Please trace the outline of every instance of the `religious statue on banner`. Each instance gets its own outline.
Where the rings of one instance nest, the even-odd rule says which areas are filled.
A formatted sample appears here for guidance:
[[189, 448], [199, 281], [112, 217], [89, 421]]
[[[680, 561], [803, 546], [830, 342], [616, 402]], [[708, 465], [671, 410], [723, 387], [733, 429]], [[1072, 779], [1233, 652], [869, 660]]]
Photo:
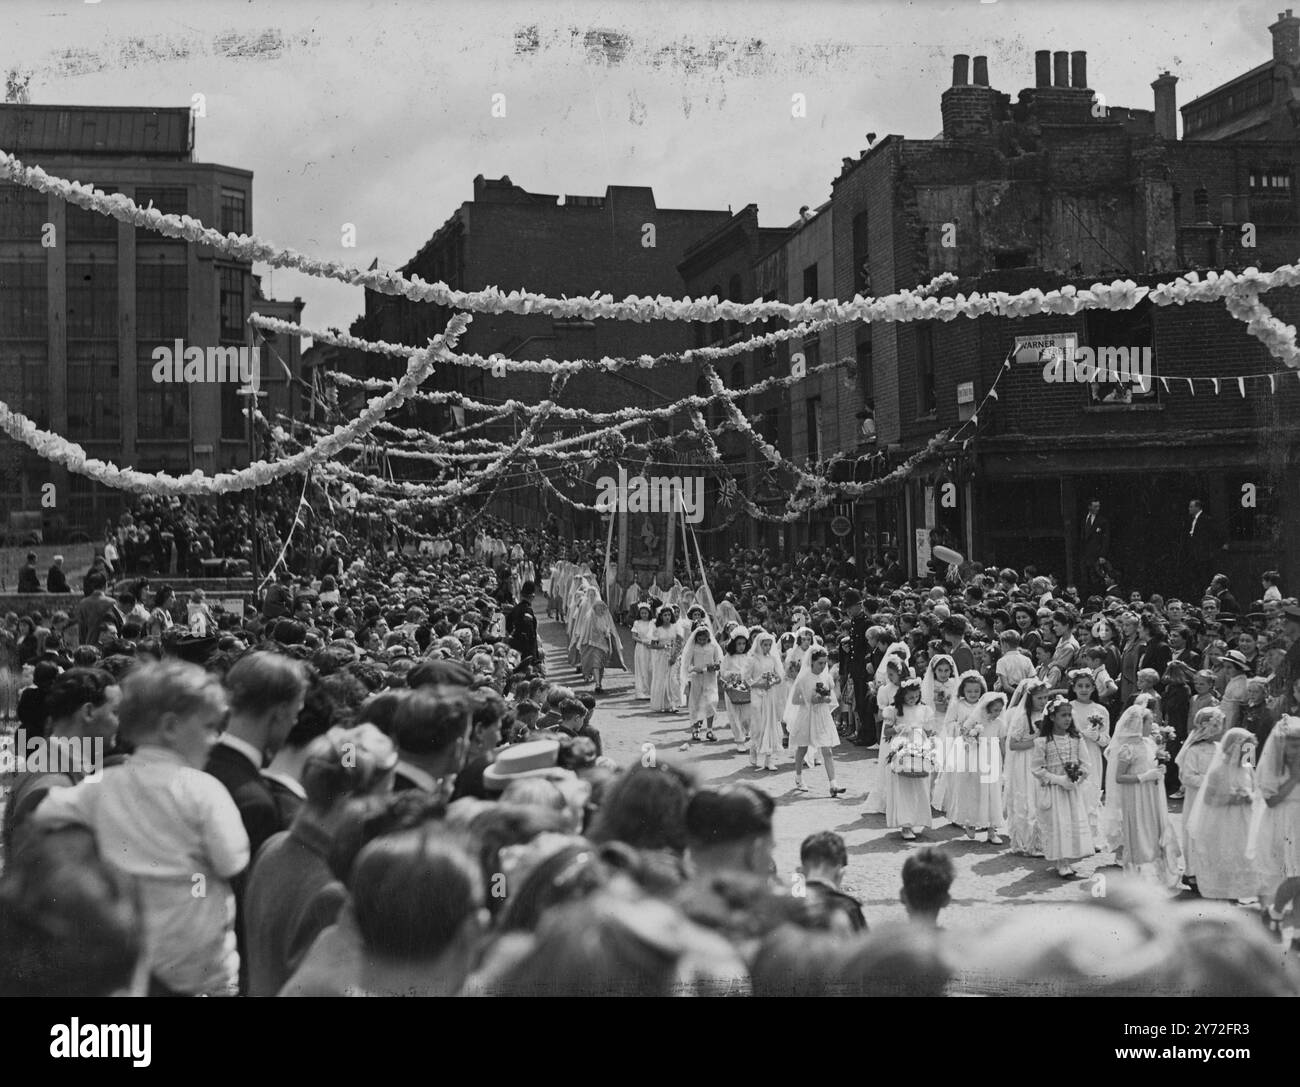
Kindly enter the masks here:
[[643, 554], [649, 558], [657, 555], [660, 542], [660, 538], [655, 528], [652, 514], [644, 514], [639, 535], [642, 542]]

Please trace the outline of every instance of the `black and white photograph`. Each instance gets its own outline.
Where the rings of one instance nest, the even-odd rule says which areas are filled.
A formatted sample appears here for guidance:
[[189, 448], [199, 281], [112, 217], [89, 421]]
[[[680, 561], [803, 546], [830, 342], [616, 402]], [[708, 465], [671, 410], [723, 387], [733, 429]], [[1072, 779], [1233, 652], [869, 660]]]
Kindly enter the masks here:
[[[36, 1059], [154, 1067], [205, 1019], [233, 1037], [261, 1028], [250, 997], [1191, 997], [1142, 1016], [1117, 1003], [1073, 1020], [1091, 1068], [1194, 1063], [1227, 1075], [1264, 1057], [1257, 997], [1300, 997], [1300, 17], [1260, 0], [693, 0], [4, 0], [0, 28], [0, 992], [46, 1023], [24, 1043]], [[293, 1016], [305, 1039], [377, 1004]], [[1052, 1030], [1033, 1043], [1058, 1064], [1074, 1045]], [[1020, 1035], [1002, 1013], [988, 1021], [1014, 1055]], [[236, 998], [189, 1013], [182, 997]]]

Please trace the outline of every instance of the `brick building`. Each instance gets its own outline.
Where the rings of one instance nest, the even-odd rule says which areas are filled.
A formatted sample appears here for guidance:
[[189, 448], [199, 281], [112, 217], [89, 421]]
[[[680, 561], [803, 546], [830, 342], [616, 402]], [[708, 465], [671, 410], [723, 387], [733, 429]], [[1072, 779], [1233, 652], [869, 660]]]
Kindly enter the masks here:
[[[1073, 335], [1075, 346], [1149, 348], [1155, 373], [1148, 388], [1045, 382], [1041, 364], [1016, 362], [982, 416], [976, 440], [921, 471], [893, 494], [867, 501], [877, 527], [892, 521], [909, 569], [916, 570], [928, 543], [942, 541], [988, 562], [1076, 572], [1080, 513], [1098, 495], [1112, 523], [1112, 561], [1126, 581], [1150, 589], [1170, 587], [1192, 497], [1201, 497], [1228, 541], [1219, 563], [1249, 597], [1259, 572], [1284, 556], [1284, 571], [1298, 577], [1296, 498], [1300, 383], [1216, 303], [1160, 308], [1145, 303], [1133, 312], [926, 322], [837, 328], [837, 354], [856, 354], [867, 371], [881, 445], [907, 455], [939, 431], [964, 421], [1023, 337]], [[944, 270], [960, 277], [951, 293], [1090, 284], [1120, 277], [1151, 285], [1188, 269], [1270, 267], [1293, 260], [1300, 240], [1291, 192], [1300, 144], [1271, 127], [1233, 136], [1176, 139], [1173, 76], [1155, 79], [1153, 110], [1106, 106], [1089, 87], [1085, 54], [1038, 52], [1034, 85], [1013, 102], [990, 85], [986, 58], [956, 57], [953, 84], [942, 95], [943, 134], [933, 141], [888, 137], [846, 166], [833, 185], [835, 295], [881, 294], [927, 281]], [[1300, 21], [1287, 15], [1272, 29], [1279, 58], [1300, 53]], [[1275, 291], [1266, 298], [1276, 315], [1292, 321], [1299, 311], [1293, 291]], [[1242, 398], [1234, 377], [1277, 371], [1275, 396], [1264, 381], [1249, 382]], [[1257, 485], [1257, 505], [1242, 505], [1245, 483]], [[1159, 378], [1200, 378], [1195, 397], [1183, 382]]]
[[[530, 193], [505, 177], [494, 179], [475, 177], [473, 193], [400, 271], [468, 291], [494, 285], [505, 291], [524, 288], [554, 296], [608, 293], [618, 300], [632, 294], [681, 296], [684, 287], [677, 268], [693, 244], [732, 218], [728, 211], [658, 208], [649, 187], [609, 186], [602, 197]], [[461, 352], [523, 360], [621, 357], [687, 350], [695, 341], [692, 326], [687, 322], [566, 321], [542, 315], [477, 314], [459, 346]], [[697, 374], [672, 365], [649, 370], [631, 368], [615, 373], [586, 372], [571, 381], [558, 402], [602, 412], [632, 406], [661, 407], [695, 391]], [[353, 333], [367, 338], [421, 345], [447, 326], [449, 309], [367, 291], [365, 316], [353, 324]], [[488, 369], [440, 366], [425, 387], [458, 390], [483, 401], [523, 400], [534, 404], [547, 397], [549, 377], [515, 372], [497, 379]], [[584, 537], [595, 531], [596, 515], [580, 515], [534, 488], [516, 487], [495, 502], [493, 511], [521, 523], [537, 523], [553, 508], [564, 525]], [[587, 472], [589, 485], [573, 492], [575, 498], [590, 503], [598, 496], [593, 482], [608, 467], [597, 465]], [[449, 408], [435, 410], [433, 430], [456, 426]], [[514, 423], [503, 430], [486, 427], [476, 432], [501, 439], [515, 433]], [[414, 479], [428, 474], [417, 466], [404, 471], [399, 460], [393, 460], [398, 473]], [[656, 423], [652, 432], [666, 436], [668, 423]]]
[[[692, 297], [713, 296], [730, 301], [788, 300], [788, 285], [773, 265], [784, 269], [784, 245], [796, 228], [760, 228], [757, 205], [750, 204], [692, 246], [679, 266], [686, 293]], [[740, 489], [760, 506], [781, 510], [786, 494], [750, 441], [732, 429], [717, 435], [716, 442]], [[779, 386], [737, 401], [737, 407], [750, 419], [758, 432], [787, 458], [792, 452], [790, 412], [783, 410], [789, 394]], [[788, 344], [721, 359], [715, 368], [727, 388], [739, 389], [788, 372]], [[750, 547], [781, 547], [785, 542], [778, 525], [741, 516], [724, 532], [703, 537], [702, 545], [715, 554], [725, 553], [733, 542]], [[711, 323], [696, 322], [694, 347], [724, 347], [759, 334], [766, 326], [719, 320]], [[705, 509], [717, 512], [717, 473], [708, 472], [705, 485]], [[705, 413], [711, 427], [723, 422], [723, 410], [715, 406]], [[695, 391], [701, 396], [709, 392], [704, 376], [697, 377]]]
[[[43, 426], [82, 445], [91, 456], [144, 470], [219, 472], [249, 462], [246, 425], [233, 383], [161, 384], [152, 380], [153, 349], [182, 340], [187, 347], [248, 346], [252, 341], [245, 321], [255, 293], [249, 264], [228, 260], [213, 251], [118, 222], [28, 189], [0, 182], [0, 398]], [[0, 147], [27, 163], [173, 213], [189, 214], [225, 232], [252, 232], [252, 174], [248, 170], [194, 161], [194, 132], [189, 108], [160, 109], [0, 104]], [[0, 436], [0, 510], [39, 510], [42, 484], [55, 483], [56, 509], [47, 512], [47, 529], [98, 533], [122, 503], [122, 495], [49, 464], [13, 441]], [[263, 365], [272, 392], [263, 409], [289, 411], [288, 385]], [[302, 302], [281, 303], [278, 315], [299, 316]], [[296, 350], [285, 343], [280, 352], [296, 359]]]

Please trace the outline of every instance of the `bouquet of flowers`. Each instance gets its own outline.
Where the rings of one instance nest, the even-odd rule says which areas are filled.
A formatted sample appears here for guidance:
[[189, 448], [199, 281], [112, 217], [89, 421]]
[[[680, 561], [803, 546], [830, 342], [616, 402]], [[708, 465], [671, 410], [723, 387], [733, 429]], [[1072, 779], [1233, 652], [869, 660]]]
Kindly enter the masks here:
[[775, 670], [766, 670], [761, 676], [762, 683], [769, 689], [776, 686], [781, 682], [781, 678]]
[[1176, 731], [1172, 726], [1165, 724], [1156, 726], [1152, 733], [1156, 746], [1156, 757], [1158, 762], [1163, 764], [1169, 762], [1171, 757], [1169, 750], [1170, 745], [1176, 741]]
[[1071, 762], [1064, 763], [1063, 768], [1064, 774], [1071, 782], [1076, 784], [1084, 778], [1087, 774], [1086, 768], [1079, 762]]
[[830, 689], [828, 685], [818, 680], [814, 685], [814, 702], [828, 702], [830, 698]]
[[1094, 729], [1100, 731], [1106, 723], [1106, 718], [1101, 712], [1094, 712], [1088, 716], [1087, 720]]
[[982, 737], [984, 730], [983, 723], [973, 717], [960, 724], [959, 733], [962, 738], [966, 740], [977, 740]]
[[924, 730], [914, 729], [906, 733], [901, 733], [893, 740], [887, 759], [893, 773], [906, 777], [926, 777], [935, 771], [935, 759], [934, 746], [927, 738]]

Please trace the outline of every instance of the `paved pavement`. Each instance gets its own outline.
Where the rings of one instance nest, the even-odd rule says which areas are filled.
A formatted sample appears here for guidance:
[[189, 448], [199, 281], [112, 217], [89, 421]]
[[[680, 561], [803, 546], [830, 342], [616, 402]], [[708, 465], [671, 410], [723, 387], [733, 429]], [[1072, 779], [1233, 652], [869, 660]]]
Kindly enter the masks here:
[[[832, 830], [844, 837], [850, 858], [843, 889], [861, 899], [869, 923], [906, 919], [898, 898], [902, 863], [909, 851], [930, 844], [946, 850], [956, 867], [952, 906], [943, 914], [943, 923], [950, 928], [978, 925], [1032, 909], [1047, 916], [1104, 890], [1093, 878], [1097, 870], [1118, 876], [1111, 853], [1077, 864], [1083, 879], [1063, 882], [1045, 860], [1012, 855], [1006, 847], [972, 841], [936, 813], [939, 824], [918, 842], [907, 842], [884, 826], [884, 815], [863, 813], [866, 797], [877, 776], [876, 751], [841, 742], [835, 753], [837, 782], [849, 790], [832, 801], [823, 767], [804, 771], [808, 793], [793, 794], [793, 752], [784, 752], [780, 772], [767, 772], [750, 768], [747, 754], [738, 753], [724, 724], [725, 708], [714, 723], [719, 742], [692, 744], [680, 750], [687, 737], [686, 716], [649, 712], [648, 702], [634, 699], [631, 673], [613, 669], [604, 677], [605, 692], [592, 721], [601, 732], [605, 754], [627, 767], [641, 759], [644, 743], [654, 743], [658, 759], [687, 767], [704, 780], [720, 782], [749, 781], [775, 798], [776, 860], [782, 878], [789, 879], [798, 870], [800, 842], [815, 831]], [[582, 691], [591, 689], [566, 661], [563, 625], [545, 618], [545, 600], [535, 602], [541, 635], [547, 650], [548, 677]], [[625, 662], [632, 663], [632, 645], [628, 631], [622, 630]]]

